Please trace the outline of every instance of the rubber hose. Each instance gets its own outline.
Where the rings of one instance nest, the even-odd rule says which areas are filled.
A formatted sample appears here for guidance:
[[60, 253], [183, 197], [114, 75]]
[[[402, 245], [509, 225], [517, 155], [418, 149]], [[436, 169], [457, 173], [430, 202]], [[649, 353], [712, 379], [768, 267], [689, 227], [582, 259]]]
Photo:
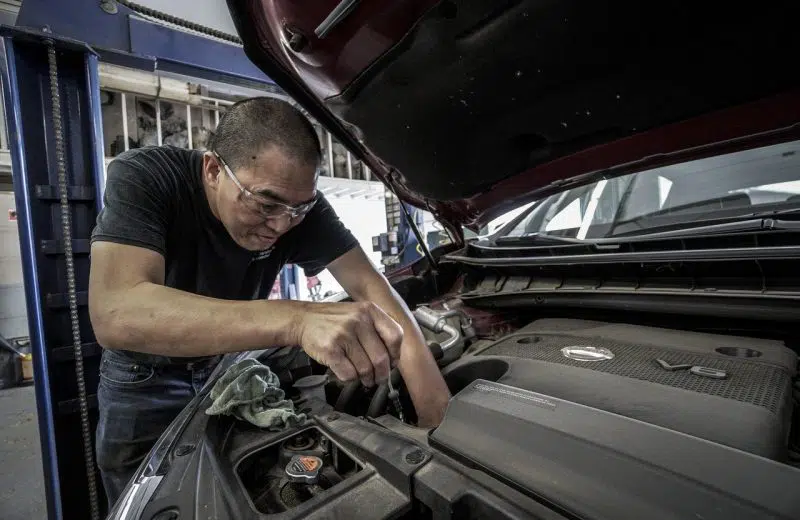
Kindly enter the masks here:
[[[377, 389], [370, 403], [366, 416], [369, 417], [376, 417], [386, 409], [389, 390], [387, 383], [383, 383]], [[443, 357], [443, 351], [439, 343], [435, 342], [427, 343], [431, 351], [436, 362]], [[392, 371], [390, 377], [395, 389], [399, 384], [401, 376], [399, 370], [395, 368]]]
[[340, 412], [344, 412], [346, 407], [350, 402], [355, 393], [358, 389], [360, 385], [360, 380], [356, 380], [348, 383], [343, 389], [337, 399], [335, 405], [335, 409]]
[[438, 362], [444, 355], [444, 351], [441, 345], [437, 342], [430, 342], [428, 345], [430, 349], [433, 356], [434, 360]]
[[[388, 383], [382, 383], [376, 391], [370, 403], [366, 416], [369, 417], [376, 417], [383, 414], [386, 408], [389, 390]], [[391, 372], [390, 376], [392, 383], [395, 387], [399, 384], [401, 377], [399, 370], [395, 368]]]

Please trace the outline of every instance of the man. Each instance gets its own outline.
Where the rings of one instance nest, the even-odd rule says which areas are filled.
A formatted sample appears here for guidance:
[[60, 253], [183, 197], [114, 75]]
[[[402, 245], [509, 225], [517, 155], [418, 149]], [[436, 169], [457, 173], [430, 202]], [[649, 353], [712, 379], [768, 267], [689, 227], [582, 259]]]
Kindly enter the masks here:
[[[98, 341], [104, 348], [98, 397], [100, 416], [97, 431], [97, 458], [110, 505], [114, 503], [139, 464], [163, 431], [205, 382], [220, 354], [269, 347], [296, 345], [343, 380], [359, 379], [368, 387], [387, 378], [392, 364], [396, 362], [405, 380], [422, 425], [436, 425], [441, 419], [450, 394], [419, 330], [404, 303], [373, 265], [315, 187], [321, 153], [316, 133], [307, 119], [289, 104], [272, 98], [253, 98], [231, 106], [219, 124], [206, 153], [169, 147], [145, 148], [124, 153], [109, 165], [103, 208], [92, 236], [89, 306], [91, 320]], [[266, 299], [281, 267], [288, 262], [301, 265], [309, 276], [328, 268], [356, 303], [327, 304]]]

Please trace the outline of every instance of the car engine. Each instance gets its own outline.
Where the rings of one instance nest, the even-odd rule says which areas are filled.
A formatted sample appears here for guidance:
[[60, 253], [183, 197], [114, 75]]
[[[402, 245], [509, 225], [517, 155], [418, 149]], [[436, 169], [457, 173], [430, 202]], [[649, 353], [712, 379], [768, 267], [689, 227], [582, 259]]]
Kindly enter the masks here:
[[[785, 464], [791, 463], [790, 436], [792, 432], [793, 388], [798, 360], [797, 354], [780, 341], [629, 324], [558, 317], [540, 318], [491, 339], [479, 338], [468, 311], [418, 307], [414, 313], [426, 336], [454, 398], [443, 424], [426, 437], [401, 420], [413, 412], [413, 405], [403, 391], [395, 402], [388, 398], [388, 384], [371, 391], [355, 383], [344, 385], [329, 381], [324, 392], [329, 405], [345, 415], [364, 418], [402, 435], [411, 435], [457, 460], [541, 489], [543, 483], [529, 477], [537, 472], [519, 470], [515, 476], [514, 465], [503, 463], [517, 447], [517, 460], [529, 456], [531, 442], [557, 450], [560, 442], [580, 432], [590, 444], [597, 443], [608, 449], [619, 442], [643, 445], [642, 461], [652, 465], [654, 451], [673, 452], [676, 460], [686, 459], [684, 454], [697, 449], [697, 443], [729, 448], [744, 458], [742, 465], [763, 458]], [[361, 467], [320, 430], [310, 430], [277, 446], [267, 458], [275, 463], [253, 465], [272, 468], [274, 485], [253, 498], [269, 512], [287, 511], [303, 497], [310, 498], [345, 478], [355, 478]], [[311, 443], [304, 452], [320, 456], [329, 475], [305, 484], [285, 474], [296, 446]], [[598, 458], [595, 447], [576, 445], [547, 472], [552, 475], [583, 451], [583, 465]], [[308, 380], [320, 381], [319, 376], [309, 376], [294, 383], [308, 396]], [[566, 415], [549, 426], [547, 416], [557, 409]], [[585, 476], [596, 470], [596, 460], [583, 469]], [[396, 370], [392, 386], [403, 385]], [[503, 438], [507, 432], [517, 432], [517, 437]]]
[[447, 368], [446, 375], [454, 392], [477, 378], [493, 381], [570, 401], [691, 435], [775, 460], [786, 461], [793, 402], [792, 383], [796, 375], [797, 355], [781, 342], [630, 325], [569, 319], [542, 319], [473, 352]]
[[[357, 383], [342, 383], [294, 347], [254, 354], [280, 376], [283, 390], [308, 420], [298, 426], [270, 432], [231, 418], [191, 413], [169, 449], [157, 447], [155, 454], [172, 454], [150, 464], [138, 481], [153, 494], [143, 505], [141, 518], [156, 518], [163, 511], [195, 511], [195, 518], [398, 518], [402, 519], [641, 518], [676, 519], [799, 518], [800, 504], [792, 490], [800, 487], [797, 451], [796, 388], [797, 353], [782, 341], [603, 320], [497, 312], [437, 304], [418, 306], [414, 312], [452, 394], [443, 423], [435, 429], [416, 428], [414, 409], [399, 373], [394, 369], [391, 383], [368, 389]], [[200, 394], [194, 408], [200, 412], [208, 398]]]

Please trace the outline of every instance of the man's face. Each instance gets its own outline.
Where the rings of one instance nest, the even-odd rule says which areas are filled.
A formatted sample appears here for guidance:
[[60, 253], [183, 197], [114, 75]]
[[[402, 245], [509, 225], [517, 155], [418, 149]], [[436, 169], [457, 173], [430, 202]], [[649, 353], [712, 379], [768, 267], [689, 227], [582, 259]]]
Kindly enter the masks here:
[[204, 181], [212, 211], [223, 224], [230, 235], [239, 246], [251, 251], [260, 251], [270, 248], [280, 236], [301, 222], [304, 216], [303, 211], [309, 209], [307, 205], [316, 199], [316, 165], [299, 162], [287, 156], [279, 147], [271, 146], [247, 158], [244, 166], [232, 171], [233, 177], [226, 172], [227, 159], [207, 151], [204, 157]]

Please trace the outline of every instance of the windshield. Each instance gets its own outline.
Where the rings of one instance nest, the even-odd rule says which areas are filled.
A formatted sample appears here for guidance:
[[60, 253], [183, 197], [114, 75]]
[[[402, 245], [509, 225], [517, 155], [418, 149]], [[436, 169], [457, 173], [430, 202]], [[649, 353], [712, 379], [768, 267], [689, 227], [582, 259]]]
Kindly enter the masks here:
[[690, 227], [696, 222], [800, 207], [800, 141], [786, 143], [693, 161], [600, 181], [555, 194], [532, 206], [524, 218], [501, 236], [522, 237], [536, 235], [551, 235], [582, 240], [645, 233], [664, 227], [673, 228]]

